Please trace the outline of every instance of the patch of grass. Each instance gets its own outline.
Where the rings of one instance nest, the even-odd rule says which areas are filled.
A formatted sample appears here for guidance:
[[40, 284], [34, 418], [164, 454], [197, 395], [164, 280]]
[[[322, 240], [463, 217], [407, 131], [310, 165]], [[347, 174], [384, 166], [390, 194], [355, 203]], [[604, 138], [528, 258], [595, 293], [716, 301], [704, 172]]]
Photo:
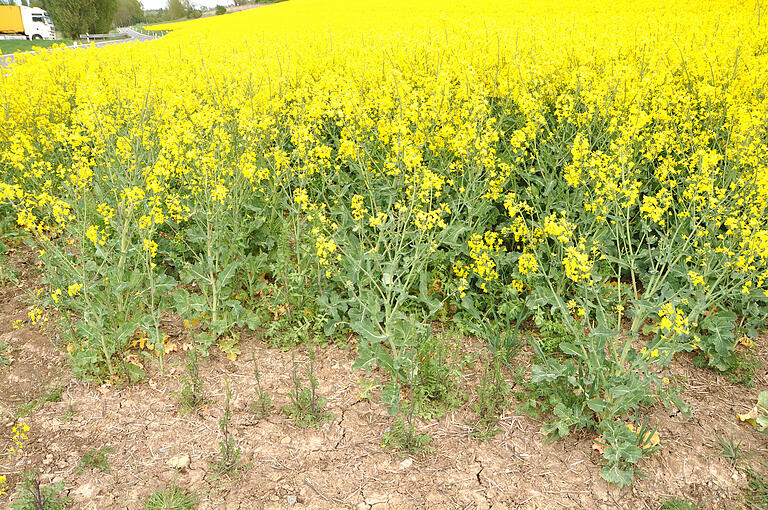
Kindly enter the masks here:
[[72, 40], [66, 39], [60, 40], [6, 40], [0, 41], [0, 54], [8, 54], [27, 51], [32, 51], [38, 48], [49, 48], [55, 45], [63, 45], [68, 46], [72, 44]]
[[183, 411], [188, 413], [193, 411], [205, 402], [204, 393], [204, 382], [199, 375], [199, 361], [197, 349], [193, 347], [189, 350], [188, 359], [186, 366], [186, 373], [183, 379], [183, 386], [181, 391], [176, 395], [179, 403]]
[[36, 399], [31, 400], [25, 403], [21, 404], [17, 407], [16, 416], [18, 418], [23, 418], [27, 416], [37, 409], [43, 406], [47, 402], [60, 402], [62, 398], [62, 394], [63, 388], [58, 386], [51, 389], [44, 395]]
[[455, 408], [461, 404], [457, 381], [461, 374], [460, 368], [455, 359], [455, 355], [459, 348], [457, 344], [450, 345], [447, 340], [436, 335], [421, 335], [416, 346], [416, 359], [417, 367], [414, 384], [412, 404], [415, 408], [416, 416], [427, 419], [440, 419], [447, 410]]
[[414, 454], [429, 453], [433, 450], [428, 446], [431, 442], [432, 438], [429, 434], [419, 433], [415, 433], [415, 428], [412, 422], [405, 422], [398, 417], [388, 431], [384, 435], [382, 439], [382, 446], [385, 448], [393, 449], [405, 454]]
[[543, 352], [548, 355], [557, 355], [561, 353], [559, 346], [563, 341], [569, 341], [571, 336], [566, 326], [562, 322], [547, 318], [541, 313], [535, 317], [535, 323], [538, 329], [537, 340]]
[[156, 491], [144, 502], [144, 510], [191, 510], [197, 505], [198, 499], [194, 493], [184, 490], [174, 485], [169, 488]]
[[698, 505], [686, 499], [676, 498], [661, 501], [662, 505], [660, 510], [698, 510]]
[[294, 388], [290, 394], [291, 404], [282, 411], [292, 418], [297, 426], [303, 428], [316, 427], [332, 419], [333, 414], [324, 410], [326, 399], [319, 395], [317, 390], [319, 385], [317, 379], [314, 374], [314, 365], [315, 355], [314, 350], [310, 345], [309, 350], [310, 362], [307, 371], [309, 386], [303, 386], [302, 382], [297, 372], [297, 364], [293, 361], [292, 374], [292, 379]]
[[752, 510], [763, 510], [768, 509], [768, 477], [765, 476], [765, 470], [759, 472], [752, 467], [743, 468], [743, 473], [747, 476], [748, 484], [744, 491], [744, 508]]
[[225, 390], [224, 413], [219, 423], [222, 440], [219, 444], [221, 457], [219, 461], [213, 465], [214, 470], [220, 473], [232, 473], [244, 467], [241, 457], [242, 453], [240, 447], [237, 447], [229, 429], [229, 424], [231, 420], [231, 409], [230, 404], [232, 395], [229, 386], [229, 382], [225, 381], [226, 386]]
[[97, 449], [91, 449], [86, 452], [78, 463], [77, 472], [79, 474], [86, 470], [92, 470], [96, 469], [103, 472], [108, 473], [112, 470], [109, 468], [107, 456], [114, 451], [109, 447], [102, 447]]
[[715, 435], [721, 447], [718, 455], [726, 459], [730, 462], [731, 466], [735, 466], [736, 462], [744, 457], [744, 453], [741, 449], [741, 441], [736, 442], [732, 430], [727, 440], [719, 435]]
[[508, 396], [510, 392], [509, 386], [505, 380], [501, 371], [501, 363], [504, 355], [494, 354], [490, 360], [486, 360], [480, 386], [477, 389], [477, 401], [473, 403], [471, 407], [477, 416], [477, 420], [472, 424], [475, 429], [473, 436], [481, 438], [489, 438], [502, 431], [495, 428], [499, 419], [499, 415], [509, 404]]

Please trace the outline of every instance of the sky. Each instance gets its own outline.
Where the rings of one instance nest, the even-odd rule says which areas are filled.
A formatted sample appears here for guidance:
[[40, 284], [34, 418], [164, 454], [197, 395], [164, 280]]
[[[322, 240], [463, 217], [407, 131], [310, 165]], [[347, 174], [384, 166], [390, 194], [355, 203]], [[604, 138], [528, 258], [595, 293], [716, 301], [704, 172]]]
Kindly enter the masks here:
[[[218, 5], [233, 5], [232, 0], [191, 0], [192, 4], [199, 7], [212, 8]], [[154, 10], [167, 7], [167, 0], [139, 0], [145, 10]]]

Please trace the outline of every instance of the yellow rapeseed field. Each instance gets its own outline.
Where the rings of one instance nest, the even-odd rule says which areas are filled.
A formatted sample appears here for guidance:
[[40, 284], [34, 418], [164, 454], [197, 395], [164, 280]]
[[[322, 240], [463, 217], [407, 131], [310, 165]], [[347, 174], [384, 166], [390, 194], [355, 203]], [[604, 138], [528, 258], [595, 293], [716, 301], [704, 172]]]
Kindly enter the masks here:
[[[555, 429], [561, 436], [573, 424], [607, 423], [643, 402], [679, 350], [697, 350], [714, 369], [727, 370], [735, 364], [737, 336], [754, 336], [765, 326], [768, 267], [768, 17], [754, 0], [592, 1], [293, 0], [227, 15], [154, 27], [171, 33], [157, 41], [72, 52], [59, 50], [26, 57], [0, 71], [0, 212], [6, 219], [3, 228], [25, 230], [39, 247], [47, 286], [29, 323], [56, 312], [70, 322], [66, 345], [77, 374], [96, 378], [128, 376], [144, 364], [135, 345], [153, 349], [159, 361], [172, 348], [161, 322], [171, 311], [183, 317], [204, 350], [215, 344], [234, 358], [239, 331], [263, 327], [296, 331], [296, 339], [355, 332], [360, 366], [380, 366], [396, 381], [408, 381], [411, 346], [434, 319], [492, 325], [487, 339], [497, 351], [504, 324], [530, 318], [563, 323], [575, 338], [562, 347], [567, 363], [547, 359], [547, 349], [534, 345], [542, 363], [533, 380], [556, 383], [580, 366], [595, 377], [568, 395], [587, 395], [571, 408], [596, 414], [584, 421], [569, 415]], [[642, 388], [628, 404], [611, 389]]]

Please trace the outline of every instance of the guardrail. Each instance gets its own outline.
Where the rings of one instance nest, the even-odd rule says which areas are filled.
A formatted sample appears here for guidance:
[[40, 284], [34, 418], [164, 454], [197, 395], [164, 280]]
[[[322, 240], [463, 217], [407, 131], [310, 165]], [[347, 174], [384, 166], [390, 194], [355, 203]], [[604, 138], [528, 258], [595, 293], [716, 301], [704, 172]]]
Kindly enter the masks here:
[[80, 36], [88, 41], [99, 39], [124, 38], [126, 36], [121, 33], [110, 33], [108, 34], [83, 34]]

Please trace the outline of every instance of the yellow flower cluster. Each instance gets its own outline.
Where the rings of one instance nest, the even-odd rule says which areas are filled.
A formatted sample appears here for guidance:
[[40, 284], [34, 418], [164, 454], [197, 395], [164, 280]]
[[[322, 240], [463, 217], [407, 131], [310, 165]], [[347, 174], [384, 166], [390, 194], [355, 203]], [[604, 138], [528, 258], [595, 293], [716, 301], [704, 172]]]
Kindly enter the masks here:
[[577, 246], [570, 246], [565, 249], [565, 255], [562, 261], [565, 271], [567, 277], [574, 282], [578, 282], [582, 280], [590, 282], [592, 265], [593, 265], [588, 253], [585, 251], [583, 241]]
[[688, 336], [690, 333], [690, 326], [688, 316], [679, 308], [675, 308], [671, 303], [665, 303], [660, 309], [658, 313], [659, 317], [659, 324], [662, 338], [669, 339], [675, 335]]
[[519, 257], [518, 262], [518, 269], [521, 275], [524, 275], [534, 273], [538, 270], [539, 265], [535, 257], [532, 253], [524, 253]]
[[68, 294], [70, 297], [74, 297], [78, 295], [83, 287], [83, 284], [77, 283], [69, 285], [67, 290]]
[[374, 216], [370, 216], [368, 220], [369, 226], [373, 228], [382, 226], [387, 220], [389, 216], [385, 213], [381, 212]]
[[368, 212], [368, 209], [364, 207], [364, 197], [357, 194], [352, 196], [352, 201], [351, 206], [352, 216], [355, 221], [361, 221], [365, 216]]
[[563, 243], [568, 243], [571, 239], [575, 227], [576, 226], [565, 218], [565, 211], [558, 217], [557, 213], [553, 213], [545, 219], [544, 226], [544, 233], [549, 236]]
[[480, 278], [479, 286], [484, 292], [488, 292], [487, 283], [499, 278], [495, 258], [500, 252], [504, 250], [502, 238], [498, 232], [487, 231], [484, 235], [477, 234], [473, 234], [468, 241], [469, 253], [472, 263], [469, 269]]
[[158, 243], [153, 240], [145, 238], [143, 241], [143, 250], [148, 253], [151, 258], [155, 258], [157, 253], [158, 247]]
[[337, 251], [337, 246], [333, 239], [329, 239], [323, 233], [317, 235], [317, 239], [315, 245], [318, 261], [320, 265], [327, 265], [329, 262], [329, 258]]
[[8, 451], [9, 454], [19, 451], [23, 448], [23, 442], [28, 439], [27, 433], [29, 432], [30, 428], [26, 423], [22, 422], [18, 424], [13, 426], [11, 430], [12, 437], [11, 438], [11, 445]]

